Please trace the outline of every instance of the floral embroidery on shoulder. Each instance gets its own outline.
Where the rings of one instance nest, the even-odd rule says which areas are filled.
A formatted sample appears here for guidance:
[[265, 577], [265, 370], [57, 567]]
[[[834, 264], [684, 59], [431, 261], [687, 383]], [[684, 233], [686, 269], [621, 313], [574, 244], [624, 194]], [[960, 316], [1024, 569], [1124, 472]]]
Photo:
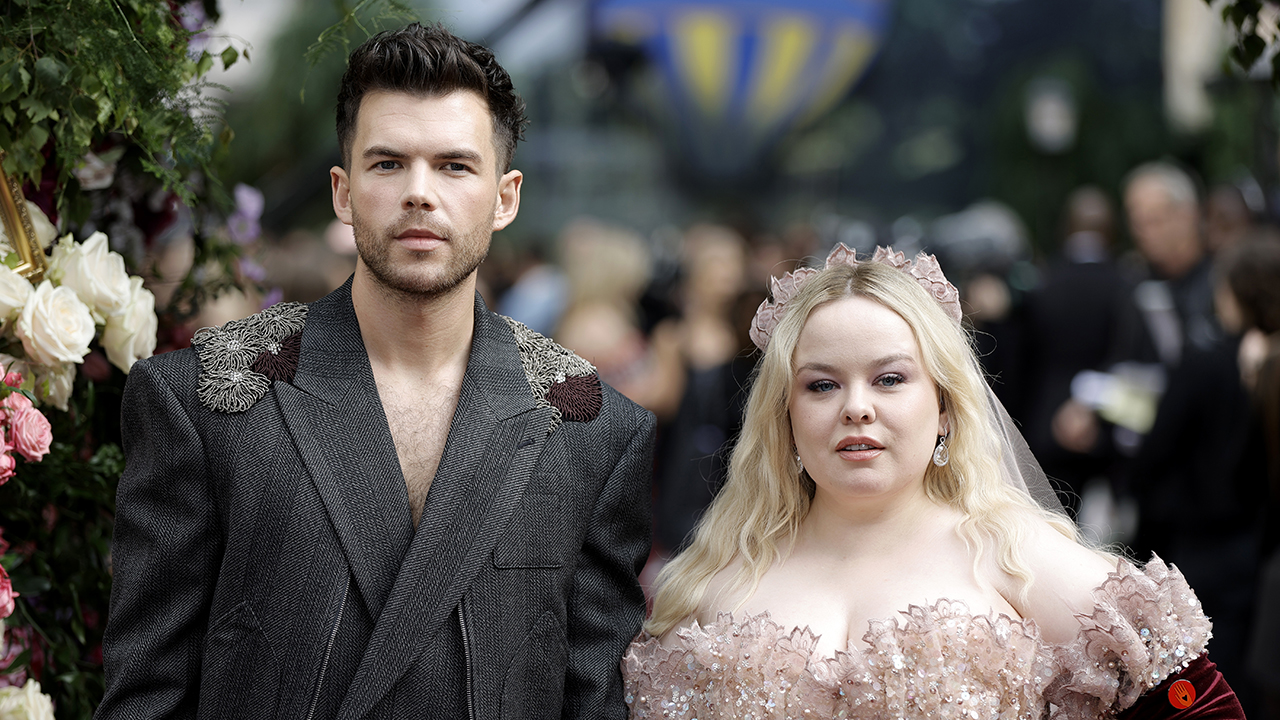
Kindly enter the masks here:
[[1080, 616], [1081, 630], [1074, 642], [1056, 648], [1057, 661], [1067, 671], [1046, 693], [1046, 697], [1061, 709], [1053, 717], [1102, 717], [1129, 707], [1146, 691], [1160, 684], [1169, 676], [1186, 668], [1192, 660], [1204, 653], [1211, 635], [1211, 624], [1181, 572], [1155, 557], [1140, 570], [1123, 559], [1094, 594], [1096, 604], [1092, 615]]
[[302, 335], [308, 308], [303, 303], [281, 303], [246, 318], [228, 323], [220, 328], [206, 327], [196, 333], [192, 341], [200, 361], [201, 371], [196, 392], [202, 404], [217, 412], [238, 413], [248, 409], [265, 395], [272, 381], [291, 382], [298, 363]]
[[510, 325], [516, 340], [527, 381], [539, 407], [551, 407], [554, 414], [553, 428], [563, 420], [586, 423], [599, 415], [603, 400], [601, 383], [593, 365], [569, 350], [511, 318], [500, 316]]

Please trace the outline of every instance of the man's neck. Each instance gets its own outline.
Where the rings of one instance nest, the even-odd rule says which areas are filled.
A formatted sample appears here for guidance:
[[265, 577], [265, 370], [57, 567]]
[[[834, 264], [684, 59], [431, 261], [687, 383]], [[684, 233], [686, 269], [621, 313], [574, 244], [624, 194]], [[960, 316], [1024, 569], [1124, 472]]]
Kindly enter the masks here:
[[469, 354], [474, 330], [474, 302], [475, 278], [474, 274], [446, 293], [429, 297], [408, 294], [382, 285], [362, 264], [357, 268], [352, 285], [352, 299], [364, 343], [372, 364], [397, 372], [431, 373], [461, 361], [464, 365]]

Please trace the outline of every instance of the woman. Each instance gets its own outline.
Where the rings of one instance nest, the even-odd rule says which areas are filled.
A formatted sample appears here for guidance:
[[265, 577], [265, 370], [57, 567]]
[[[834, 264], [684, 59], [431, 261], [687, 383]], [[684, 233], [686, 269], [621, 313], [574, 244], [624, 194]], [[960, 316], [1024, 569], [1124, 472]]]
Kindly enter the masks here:
[[[1065, 516], [1039, 507], [1030, 491], [1051, 497], [1030, 458], [987, 388], [962, 327], [957, 295], [931, 256], [912, 261], [880, 249], [871, 262], [860, 262], [841, 244], [821, 271], [802, 270], [781, 279], [753, 322], [753, 338], [764, 351], [726, 484], [700, 524], [692, 545], [660, 573], [653, 615], [623, 661], [632, 717], [727, 718], [817, 717], [922, 718], [1041, 717], [1052, 702], [1058, 717], [1102, 717], [1130, 708], [1156, 714], [1176, 711], [1163, 687], [1139, 698], [1177, 673], [1192, 682], [1195, 712], [1242, 718], [1234, 696], [1203, 653], [1210, 626], [1180, 575], [1154, 559], [1145, 570], [1081, 546]], [[1193, 693], [1180, 684], [1173, 702], [1182, 703]]]

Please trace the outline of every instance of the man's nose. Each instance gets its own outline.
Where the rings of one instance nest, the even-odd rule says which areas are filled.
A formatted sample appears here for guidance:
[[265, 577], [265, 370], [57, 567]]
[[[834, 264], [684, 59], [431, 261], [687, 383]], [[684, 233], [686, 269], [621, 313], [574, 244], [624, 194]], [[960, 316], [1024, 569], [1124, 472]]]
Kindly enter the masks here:
[[405, 175], [406, 179], [402, 197], [402, 207], [406, 210], [433, 210], [437, 205], [436, 191], [430, 169], [424, 165], [413, 164], [409, 166]]

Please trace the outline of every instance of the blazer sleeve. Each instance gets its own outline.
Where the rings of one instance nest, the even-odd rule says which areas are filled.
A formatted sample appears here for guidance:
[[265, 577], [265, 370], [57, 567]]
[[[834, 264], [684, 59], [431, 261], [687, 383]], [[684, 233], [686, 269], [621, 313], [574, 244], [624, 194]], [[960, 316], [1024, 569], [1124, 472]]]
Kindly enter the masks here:
[[191, 418], [154, 362], [135, 363], [126, 386], [122, 407], [122, 429], [126, 466], [117, 490], [117, 507], [112, 545], [113, 585], [103, 647], [106, 691], [95, 717], [99, 720], [194, 717], [197, 710], [202, 648], [214, 584], [222, 553], [215, 501], [210, 483], [203, 444]]
[[566, 669], [562, 718], [627, 718], [620, 662], [626, 647], [639, 631], [645, 612], [645, 599], [637, 578], [648, 557], [651, 540], [651, 481], [655, 420], [652, 414], [628, 403], [638, 417], [628, 444], [601, 491], [590, 520], [568, 603], [567, 623], [568, 665]]

